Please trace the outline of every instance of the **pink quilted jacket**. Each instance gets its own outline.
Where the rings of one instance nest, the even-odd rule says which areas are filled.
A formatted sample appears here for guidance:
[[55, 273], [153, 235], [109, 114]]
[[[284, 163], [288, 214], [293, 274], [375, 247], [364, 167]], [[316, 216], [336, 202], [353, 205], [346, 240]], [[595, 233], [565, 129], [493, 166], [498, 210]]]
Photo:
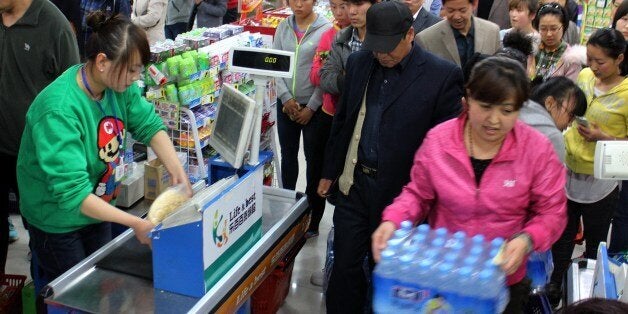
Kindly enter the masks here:
[[[420, 221], [426, 218], [432, 228], [444, 227], [453, 232], [462, 230], [470, 235], [482, 234], [489, 239], [500, 237], [507, 239], [520, 232], [529, 233], [536, 251], [546, 251], [558, 239], [566, 225], [565, 169], [556, 155], [550, 142], [540, 133], [519, 121], [507, 136], [500, 150], [484, 173], [478, 186], [463, 140], [463, 131], [466, 115], [439, 124], [430, 131], [415, 156], [411, 174], [411, 181], [403, 188], [401, 193], [383, 212], [383, 221], [391, 221], [399, 225], [403, 220]], [[525, 262], [516, 272], [507, 278], [509, 286], [518, 282], [525, 276]]]

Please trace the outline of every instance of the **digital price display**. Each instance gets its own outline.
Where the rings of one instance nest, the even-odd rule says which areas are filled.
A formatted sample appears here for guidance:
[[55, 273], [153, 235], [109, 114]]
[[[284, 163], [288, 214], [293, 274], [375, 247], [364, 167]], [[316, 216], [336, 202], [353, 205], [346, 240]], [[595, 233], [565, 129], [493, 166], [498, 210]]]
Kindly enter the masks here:
[[292, 60], [294, 53], [280, 50], [259, 48], [241, 47], [235, 47], [230, 51], [229, 66], [229, 70], [233, 72], [239, 72], [265, 76], [278, 77], [291, 77], [293, 72], [293, 65]]

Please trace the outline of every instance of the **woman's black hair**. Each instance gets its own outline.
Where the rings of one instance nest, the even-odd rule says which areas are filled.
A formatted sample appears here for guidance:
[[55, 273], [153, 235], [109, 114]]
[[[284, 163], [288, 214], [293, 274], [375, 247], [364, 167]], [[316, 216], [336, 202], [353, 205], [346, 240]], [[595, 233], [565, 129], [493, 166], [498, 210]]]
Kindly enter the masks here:
[[525, 67], [527, 67], [527, 60], [528, 56], [532, 54], [533, 50], [531, 38], [519, 31], [513, 30], [506, 33], [503, 39], [503, 48], [499, 49], [495, 54], [495, 56], [504, 56], [519, 62]]
[[612, 23], [612, 28], [615, 28], [618, 20], [628, 14], [628, 1], [623, 1], [617, 9], [613, 18]]
[[465, 93], [467, 97], [470, 97], [478, 101], [490, 104], [499, 104], [513, 97], [515, 110], [519, 110], [528, 98], [530, 89], [529, 80], [522, 65], [518, 62], [508, 58], [497, 56], [491, 56], [477, 63], [473, 68], [469, 79], [465, 86]]
[[577, 302], [573, 304], [567, 306], [558, 312], [560, 314], [621, 314], [628, 313], [628, 304], [622, 302], [617, 300], [597, 298], [589, 298]]
[[546, 99], [551, 95], [557, 102], [559, 107], [562, 106], [563, 101], [573, 99], [574, 103], [573, 116], [583, 116], [587, 107], [587, 101], [586, 96], [582, 90], [571, 80], [562, 76], [550, 78], [533, 89], [531, 94], [530, 99], [544, 106]]
[[136, 53], [139, 53], [140, 59], [143, 65], [147, 64], [150, 60], [150, 48], [145, 31], [133, 23], [127, 18], [120, 14], [112, 16], [108, 16], [104, 11], [96, 11], [89, 14], [86, 21], [88, 26], [92, 29], [92, 33], [87, 42], [85, 48], [86, 55], [88, 60], [93, 61], [99, 53], [104, 53], [108, 60], [112, 61], [114, 65], [114, 69], [118, 70], [120, 76], [122, 69], [127, 67]]
[[628, 73], [628, 64], [626, 61], [626, 42], [621, 32], [612, 28], [603, 28], [594, 32], [588, 39], [587, 46], [590, 45], [598, 47], [603, 50], [605, 54], [613, 59], [617, 59], [620, 55], [624, 54], [624, 58], [619, 67], [621, 76], [626, 76]]
[[566, 33], [569, 26], [569, 20], [568, 15], [566, 9], [557, 3], [547, 3], [539, 7], [536, 13], [536, 15], [532, 22], [532, 25], [538, 32], [539, 28], [540, 20], [543, 16], [548, 15], [554, 15], [558, 16], [559, 20], [560, 20], [563, 32], [563, 38]]

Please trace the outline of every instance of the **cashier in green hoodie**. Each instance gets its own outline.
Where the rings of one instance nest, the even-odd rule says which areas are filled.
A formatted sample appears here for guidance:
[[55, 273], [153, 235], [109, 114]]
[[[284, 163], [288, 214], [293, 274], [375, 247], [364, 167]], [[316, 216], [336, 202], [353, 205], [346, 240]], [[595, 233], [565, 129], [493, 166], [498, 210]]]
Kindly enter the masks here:
[[21, 211], [30, 226], [31, 247], [44, 274], [43, 279], [48, 281], [57, 277], [111, 240], [110, 221], [131, 227], [141, 243], [149, 244], [148, 232], [154, 227], [150, 222], [120, 210], [111, 205], [117, 195], [119, 180], [121, 176], [121, 156], [124, 151], [125, 137], [128, 131], [138, 140], [151, 146], [171, 175], [174, 184], [182, 183], [190, 187], [187, 175], [179, 161], [161, 119], [155, 114], [154, 107], [144, 99], [135, 83], [149, 59], [150, 53], [145, 32], [121, 16], [107, 17], [101, 10], [88, 15], [88, 23], [94, 31], [86, 46], [87, 64], [72, 66], [41, 92], [35, 99], [26, 116], [26, 124], [18, 157], [18, 183], [21, 194]]

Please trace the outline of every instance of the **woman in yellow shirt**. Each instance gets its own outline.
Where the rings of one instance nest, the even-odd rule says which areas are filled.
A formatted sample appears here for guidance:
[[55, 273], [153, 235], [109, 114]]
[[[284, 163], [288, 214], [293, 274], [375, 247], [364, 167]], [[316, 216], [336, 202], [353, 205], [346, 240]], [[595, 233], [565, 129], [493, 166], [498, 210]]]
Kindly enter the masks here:
[[566, 164], [568, 168], [567, 192], [568, 200], [568, 224], [560, 239], [555, 243], [552, 249], [555, 267], [549, 287], [550, 299], [554, 305], [558, 303], [561, 281], [569, 265], [574, 247], [574, 240], [580, 218], [582, 216], [586, 245], [585, 258], [595, 259], [599, 243], [605, 240], [618, 199], [619, 191], [617, 180], [599, 180], [593, 177], [593, 162], [596, 142], [602, 140], [625, 140], [628, 135], [628, 79], [624, 78], [628, 72], [625, 60], [626, 43], [621, 32], [610, 28], [597, 30], [587, 42], [587, 62], [589, 67], [580, 72], [577, 82], [587, 97], [588, 106], [585, 115], [586, 123], [574, 123], [565, 133], [566, 151]]

